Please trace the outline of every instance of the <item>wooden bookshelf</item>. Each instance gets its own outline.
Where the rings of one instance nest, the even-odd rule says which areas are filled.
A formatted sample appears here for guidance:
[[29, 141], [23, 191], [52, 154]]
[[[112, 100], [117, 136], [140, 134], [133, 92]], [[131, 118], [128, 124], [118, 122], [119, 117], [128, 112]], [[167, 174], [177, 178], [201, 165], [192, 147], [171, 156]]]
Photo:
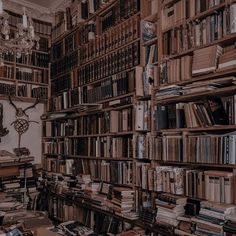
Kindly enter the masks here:
[[[6, 89], [0, 93], [2, 99], [6, 98], [10, 95], [19, 100], [29, 102], [33, 102], [37, 97], [44, 103], [48, 96], [49, 72], [49, 49], [51, 42], [51, 23], [40, 21], [33, 18], [33, 22], [35, 29], [36, 35], [40, 36], [39, 46], [40, 44], [39, 50], [32, 49], [32, 54], [28, 55], [22, 54], [21, 58], [16, 58], [16, 55], [4, 55], [3, 53], [4, 64], [1, 68], [1, 80], [1, 85], [2, 91], [11, 81], [12, 89], [13, 91], [8, 91], [7, 87]], [[9, 11], [7, 11], [9, 15], [9, 23], [13, 30], [16, 26], [17, 22], [21, 21], [22, 16]]]
[[[65, 38], [74, 33], [78, 45], [69, 52], [78, 52], [80, 60], [71, 67], [65, 68], [51, 77], [51, 86], [60, 86], [61, 83], [68, 82], [68, 86], [51, 91], [47, 112], [43, 120], [44, 128], [43, 146], [50, 149], [58, 141], [69, 153], [71, 150], [66, 142], [84, 149], [87, 154], [63, 153], [63, 151], [44, 153], [45, 162], [49, 162], [45, 169], [56, 175], [55, 171], [51, 170], [64, 161], [78, 168], [83, 167], [82, 175], [92, 174], [94, 182], [127, 187], [126, 183], [120, 184], [115, 181], [106, 181], [100, 177], [105, 173], [115, 174], [109, 168], [122, 163], [133, 165], [128, 172], [132, 177], [132, 183], [127, 185], [135, 192], [135, 202], [133, 211], [139, 214], [140, 219], [130, 222], [159, 235], [173, 235], [178, 226], [167, 222], [160, 224], [157, 213], [160, 206], [157, 201], [160, 194], [178, 195], [198, 202], [206, 200], [217, 201], [217, 195], [226, 196], [226, 191], [223, 187], [211, 198], [195, 189], [193, 194], [190, 189], [200, 181], [204, 189], [208, 189], [210, 183], [198, 180], [212, 177], [220, 179], [229, 177], [231, 189], [227, 203], [236, 204], [236, 192], [232, 189], [236, 179], [235, 146], [236, 115], [235, 110], [235, 63], [226, 57], [235, 47], [235, 29], [230, 28], [229, 23], [223, 24], [223, 16], [229, 19], [229, 8], [236, 3], [229, 1], [210, 2], [202, 1], [203, 7], [194, 4], [187, 7], [184, 3], [193, 1], [177, 0], [140, 0], [140, 10], [125, 17], [121, 16], [114, 20], [115, 23], [102, 30], [102, 23], [107, 13], [111, 13], [114, 6], [118, 9], [123, 0], [118, 1], [110, 1], [101, 8], [83, 19], [73, 28], [64, 32], [54, 40], [52, 47], [62, 44], [65, 49]], [[109, 46], [110, 35], [117, 37], [115, 31], [118, 30], [120, 35], [124, 36], [125, 25], [137, 18], [139, 22], [139, 34], [132, 39], [108, 47], [99, 41], [107, 41]], [[133, 47], [132, 51], [136, 50], [140, 53], [130, 53], [130, 57], [139, 57], [138, 62], [125, 65], [130, 62], [126, 57], [125, 49], [136, 42], [139, 48]], [[123, 86], [119, 76], [133, 72], [128, 81], [134, 82], [132, 89], [125, 90], [129, 85]], [[92, 20], [96, 28], [90, 36], [76, 37], [85, 31]], [[152, 223], [142, 215], [147, 209], [157, 211]], [[55, 64], [67, 55], [63, 48], [62, 53], [52, 57]], [[175, 85], [190, 89], [194, 92], [184, 94], [184, 90], [176, 94]], [[101, 106], [90, 111], [82, 109], [83, 103]], [[94, 166], [102, 166], [95, 175], [84, 169]], [[126, 91], [119, 95], [115, 93], [118, 79], [120, 87]], [[221, 108], [216, 115], [211, 107], [213, 101]], [[70, 75], [62, 82], [58, 78], [64, 73]], [[208, 21], [207, 31], [202, 32], [200, 27]], [[233, 80], [227, 84], [221, 81], [229, 77]], [[184, 16], [179, 9], [180, 3], [185, 10]], [[112, 153], [106, 150], [107, 145], [111, 145]], [[221, 198], [219, 202], [226, 203], [226, 198]], [[57, 132], [73, 132], [61, 135]], [[106, 215], [110, 215], [110, 211], [102, 211]], [[119, 154], [120, 149], [128, 155]], [[124, 216], [121, 221], [129, 222]], [[231, 66], [224, 68], [228, 61]], [[111, 60], [121, 60], [116, 64]], [[118, 177], [122, 176], [120, 167]], [[179, 187], [177, 181], [178, 177], [181, 183]], [[171, 75], [177, 81], [170, 80]], [[169, 42], [167, 36], [173, 37]], [[224, 69], [218, 68], [221, 63]], [[174, 20], [173, 24], [165, 24]], [[209, 35], [209, 43], [205, 37]], [[176, 60], [176, 64], [168, 64]], [[93, 211], [101, 211], [94, 207]], [[194, 12], [189, 12], [193, 6]], [[106, 96], [101, 96], [102, 90]], [[55, 115], [66, 114], [62, 117]], [[213, 23], [218, 25], [213, 28]], [[207, 90], [208, 85], [212, 87]], [[102, 153], [107, 151], [108, 155]]]

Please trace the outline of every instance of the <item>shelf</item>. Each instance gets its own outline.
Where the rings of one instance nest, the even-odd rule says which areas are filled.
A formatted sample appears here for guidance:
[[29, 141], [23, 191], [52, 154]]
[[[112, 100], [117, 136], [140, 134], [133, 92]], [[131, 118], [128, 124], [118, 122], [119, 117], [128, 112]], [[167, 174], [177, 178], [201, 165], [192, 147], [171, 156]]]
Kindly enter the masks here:
[[44, 87], [48, 87], [48, 84], [44, 83], [40, 83], [32, 81], [20, 80], [16, 80], [18, 79], [14, 80], [19, 84], [23, 83], [24, 84], [30, 84]]
[[200, 167], [213, 168], [230, 169], [235, 169], [236, 167], [236, 165], [229, 164], [225, 164], [221, 163], [223, 164], [209, 163], [203, 163], [189, 162], [185, 162], [169, 161], [163, 161], [153, 160], [156, 162], [162, 165], [168, 165], [179, 166], [183, 166]]
[[[160, 84], [160, 88], [164, 87], [171, 85], [184, 85], [191, 84], [195, 82], [198, 82], [211, 79], [216, 79], [222, 77], [231, 76], [229, 75], [234, 76], [236, 73], [236, 68], [232, 68], [234, 69], [222, 70], [216, 70], [216, 72], [203, 75], [195, 76], [197, 77], [192, 77], [192, 79], [188, 80], [178, 81], [180, 82], [169, 83], [161, 85]], [[159, 88], [155, 88], [155, 90], [158, 90]]]
[[[25, 97], [13, 96], [10, 98], [14, 101], [21, 102], [26, 102], [33, 103], [35, 102], [37, 98]], [[4, 95], [0, 94], [0, 100], [9, 100], [8, 97], [8, 95]], [[47, 101], [44, 99], [38, 99], [40, 100], [39, 103], [44, 103]]]
[[40, 67], [32, 65], [20, 63], [17, 62], [16, 64], [16, 68], [18, 66], [22, 67], [26, 67], [38, 70], [49, 70], [49, 68], [47, 67]]
[[4, 81], [8, 82], [12, 82], [14, 83], [17, 81], [14, 79], [4, 77], [0, 77], [0, 83]]
[[228, 130], [228, 131], [232, 130], [236, 130], [236, 125], [214, 125], [216, 126], [208, 127], [200, 127], [188, 128], [184, 128], [168, 129], [163, 129], [156, 131], [157, 133], [172, 132], [199, 132], [203, 131], [206, 132], [215, 131], [219, 131]]
[[200, 98], [203, 99], [203, 97], [206, 97], [219, 95], [224, 94], [224, 96], [226, 95], [235, 94], [236, 92], [236, 85], [232, 86], [231, 86], [219, 89], [216, 89], [208, 91], [196, 93], [184, 95], [181, 95], [168, 98], [158, 99], [156, 96], [155, 99], [157, 104], [173, 103], [177, 103], [179, 102], [199, 100]]
[[135, 133], [132, 131], [126, 131], [128, 132], [123, 132], [111, 133], [97, 134], [81, 135], [68, 136], [68, 138], [84, 138], [95, 137], [99, 137], [114, 136], [123, 136], [132, 135]]
[[76, 155], [72, 155], [56, 154], [42, 154], [45, 156], [64, 157], [63, 158], [81, 159], [96, 160], [114, 161], [133, 161], [133, 158], [119, 157], [120, 158], [116, 157], [100, 157], [90, 156]]

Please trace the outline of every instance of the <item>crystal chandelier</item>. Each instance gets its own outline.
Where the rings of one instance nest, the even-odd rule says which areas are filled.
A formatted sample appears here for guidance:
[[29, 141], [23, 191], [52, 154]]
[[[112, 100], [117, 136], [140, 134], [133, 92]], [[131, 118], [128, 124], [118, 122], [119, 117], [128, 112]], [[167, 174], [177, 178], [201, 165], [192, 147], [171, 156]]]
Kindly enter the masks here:
[[[14, 26], [11, 32], [11, 26], [10, 27], [8, 21], [9, 17], [9, 14], [3, 10], [3, 4], [2, 0], [0, 0], [0, 27], [1, 32], [0, 37], [0, 66], [3, 65], [3, 55], [11, 53], [16, 55], [16, 58], [20, 58], [23, 54], [27, 55], [31, 53], [34, 46], [38, 49], [39, 49], [39, 37], [35, 35], [32, 19], [28, 16], [26, 15], [26, 11], [24, 6], [23, 9], [22, 23], [18, 23], [14, 29]], [[12, 31], [13, 31], [15, 32], [13, 34]]]

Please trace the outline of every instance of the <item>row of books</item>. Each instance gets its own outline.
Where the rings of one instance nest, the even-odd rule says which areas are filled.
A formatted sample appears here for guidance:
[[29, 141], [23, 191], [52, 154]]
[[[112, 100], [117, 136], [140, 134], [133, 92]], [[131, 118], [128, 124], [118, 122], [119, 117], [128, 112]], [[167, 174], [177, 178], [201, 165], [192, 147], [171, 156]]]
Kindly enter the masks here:
[[178, 167], [162, 166], [157, 166], [154, 168], [151, 167], [150, 163], [136, 162], [134, 165], [135, 174], [136, 176], [135, 181], [135, 185], [142, 188], [148, 190], [153, 191], [170, 193], [178, 195], [184, 195], [185, 191], [185, 184], [184, 186], [185, 181], [184, 177], [185, 169], [183, 168]]
[[[191, 79], [194, 79], [194, 76], [198, 76], [209, 73], [220, 72], [227, 70], [233, 69], [235, 65], [234, 56], [233, 56], [236, 50], [234, 45], [230, 45], [229, 47], [222, 48], [218, 46], [214, 46], [194, 51], [193, 57], [189, 55], [179, 58], [163, 62], [161, 68], [161, 76], [160, 81], [161, 85], [172, 84], [183, 81], [191, 81]], [[206, 55], [211, 55], [210, 60]]]
[[36, 52], [32, 52], [32, 54], [30, 55], [23, 55], [19, 58], [16, 58], [16, 62], [22, 64], [31, 65], [44, 68], [48, 68], [49, 60], [49, 55], [45, 53]]
[[192, 197], [209, 200], [210, 201], [215, 202], [219, 202], [224, 203], [233, 204], [234, 200], [233, 195], [234, 194], [233, 189], [233, 174], [232, 172], [222, 171], [208, 170], [210, 171], [194, 170], [186, 170], [186, 195]]
[[1, 78], [5, 78], [14, 79], [14, 67], [9, 65], [3, 65], [5, 66], [1, 66], [0, 69], [0, 76]]
[[[134, 16], [126, 21], [110, 29], [103, 34], [95, 38], [92, 38], [88, 43], [81, 46], [81, 52], [80, 57], [81, 63], [85, 63], [90, 60], [95, 59], [93, 58], [98, 57], [110, 52], [111, 51], [123, 46], [131, 42], [139, 37], [139, 18], [138, 16]], [[82, 34], [85, 32], [81, 32]]]
[[58, 76], [71, 70], [75, 68], [79, 65], [79, 57], [78, 50], [76, 50], [71, 53], [66, 55], [59, 60], [56, 61], [51, 64], [51, 71], [52, 79], [54, 79]]
[[192, 1], [188, 0], [180, 0], [164, 8], [161, 13], [162, 19], [162, 30], [173, 26], [174, 25], [182, 23], [185, 19], [192, 18], [199, 14], [212, 8], [213, 7], [217, 6], [224, 2], [224, 0], [214, 1], [202, 1], [196, 0]]
[[0, 94], [3, 95], [16, 95], [16, 86], [15, 84], [5, 83], [0, 83]]
[[203, 127], [210, 127], [216, 125], [232, 125], [236, 124], [235, 116], [235, 95], [224, 97], [209, 97], [203, 101], [192, 102], [171, 104], [165, 105], [157, 105], [155, 109], [156, 114], [155, 117], [155, 121], [157, 130], [163, 129], [174, 128], [181, 128], [188, 127], [186, 128]]
[[165, 134], [159, 137], [143, 136], [137, 137], [136, 144], [138, 153], [137, 158], [141, 158], [153, 159], [161, 161], [174, 162], [194, 163], [223, 164], [235, 164], [235, 147], [235, 133], [231, 133], [215, 134], [192, 134], [184, 137], [180, 134], [176, 133], [170, 134]]
[[226, 8], [226, 9], [220, 11], [200, 20], [199, 22], [190, 22], [175, 29], [167, 31], [163, 36], [163, 51], [164, 55], [172, 55], [186, 51], [190, 49], [206, 45], [214, 41], [219, 40], [229, 34], [236, 32], [236, 30], [233, 23], [235, 19], [235, 15], [234, 12], [236, 8], [234, 4], [230, 6], [230, 10]]
[[[38, 33], [43, 34], [49, 36], [51, 35], [51, 30], [52, 26], [51, 23], [38, 20], [34, 19], [33, 20], [33, 24], [35, 32]], [[18, 23], [22, 23], [22, 15], [17, 14], [9, 11], [6, 11], [9, 13], [9, 17], [8, 20], [9, 24], [16, 27]]]
[[161, 71], [160, 84], [170, 84], [182, 81], [189, 80], [192, 78], [192, 57], [188, 55], [180, 58], [175, 59], [163, 62], [161, 65]]
[[109, 129], [109, 119], [108, 114], [104, 114], [103, 113], [99, 114], [93, 114], [86, 116], [82, 116], [74, 119], [70, 119], [67, 121], [60, 120], [56, 121], [45, 121], [44, 126], [44, 137], [66, 136], [68, 135], [72, 136], [73, 135], [81, 135], [98, 134], [107, 133], [106, 129]]
[[67, 175], [80, 175], [82, 174], [87, 175], [91, 175], [92, 179], [103, 182], [103, 181], [116, 184], [120, 184], [131, 185], [132, 183], [132, 161], [113, 161], [107, 162], [103, 160], [86, 160], [76, 159], [78, 160], [70, 159], [63, 160], [52, 158], [47, 158], [44, 162], [45, 170], [51, 172], [55, 172]]
[[16, 70], [16, 78], [17, 80], [26, 81], [30, 81], [38, 83], [48, 83], [48, 71], [44, 70], [37, 70], [29, 68], [19, 67], [17, 67]]
[[173, 194], [180, 195], [184, 195], [195, 198], [204, 199], [211, 201], [231, 204], [234, 202], [233, 191], [233, 173], [227, 171], [207, 170], [203, 171], [203, 170], [185, 168], [166, 166], [161, 166], [151, 167], [151, 163], [138, 162], [134, 164], [135, 175], [136, 175], [135, 181], [135, 185], [144, 189], [151, 191], [160, 191]]
[[128, 71], [130, 72], [122, 72], [106, 79], [102, 80], [100, 84], [97, 84], [92, 87], [93, 86], [87, 86], [80, 89], [78, 90], [82, 91], [80, 95], [81, 99], [81, 103], [94, 103], [106, 100], [107, 99], [123, 95], [134, 92], [134, 75], [133, 71]]
[[45, 87], [38, 87], [31, 84], [27, 84], [23, 85], [18, 85], [17, 96], [22, 97], [28, 97], [35, 98], [46, 99], [48, 96], [48, 89]]
[[112, 110], [109, 112], [80, 117], [70, 122], [70, 132], [65, 131], [67, 125], [62, 124], [52, 123], [49, 121], [46, 122], [46, 129], [45, 134], [51, 136], [58, 134], [59, 136], [63, 136], [63, 134], [69, 133], [72, 135], [92, 134], [113, 133], [125, 132], [133, 130], [132, 121], [132, 108], [126, 108], [121, 110]]
[[127, 46], [112, 53], [110, 53], [103, 57], [85, 65], [78, 68], [76, 79], [79, 81], [79, 85], [84, 85], [91, 82], [96, 81], [101, 79], [131, 68], [137, 66], [139, 63], [140, 58], [139, 53], [139, 42], [135, 42]]
[[43, 146], [43, 153], [48, 155], [69, 156], [85, 156], [93, 158], [97, 157], [112, 158], [132, 158], [133, 154], [132, 138], [128, 137], [112, 137], [114, 138], [109, 137], [92, 137], [81, 139], [83, 138], [65, 139], [64, 140], [59, 138], [54, 140], [48, 141], [44, 141]]
[[229, 133], [231, 134], [213, 135], [193, 135], [189, 136], [186, 140], [186, 145], [187, 151], [186, 158], [184, 158], [184, 161], [188, 162], [203, 163], [208, 163], [231, 164], [235, 165], [235, 142], [236, 134], [234, 133]]

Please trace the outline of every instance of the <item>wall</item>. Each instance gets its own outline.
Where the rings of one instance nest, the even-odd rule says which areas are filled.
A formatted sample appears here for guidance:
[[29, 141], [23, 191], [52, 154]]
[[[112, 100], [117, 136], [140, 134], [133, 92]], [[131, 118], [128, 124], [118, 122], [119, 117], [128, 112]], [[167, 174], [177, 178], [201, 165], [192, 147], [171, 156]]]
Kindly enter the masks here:
[[[42, 123], [40, 117], [43, 114], [44, 110], [44, 105], [42, 104], [37, 104], [36, 108], [29, 109], [26, 113], [29, 115], [29, 120], [31, 120], [39, 122], [39, 124], [34, 123], [30, 123], [30, 126], [27, 132], [22, 135], [21, 142], [21, 147], [26, 147], [30, 150], [31, 156], [32, 154], [35, 158], [35, 163], [40, 163], [41, 161], [41, 149], [42, 127]], [[11, 124], [15, 119], [15, 110], [9, 103], [9, 101], [5, 100], [0, 100], [0, 101], [3, 105], [3, 128], [7, 127], [9, 131], [9, 133], [5, 136], [1, 138], [0, 149], [1, 150], [6, 150], [12, 152], [13, 152], [13, 148], [19, 147], [18, 146], [18, 134], [15, 130], [13, 126], [11, 126]], [[33, 104], [32, 103], [20, 102], [18, 102], [14, 101], [17, 107], [21, 107], [25, 108]]]

